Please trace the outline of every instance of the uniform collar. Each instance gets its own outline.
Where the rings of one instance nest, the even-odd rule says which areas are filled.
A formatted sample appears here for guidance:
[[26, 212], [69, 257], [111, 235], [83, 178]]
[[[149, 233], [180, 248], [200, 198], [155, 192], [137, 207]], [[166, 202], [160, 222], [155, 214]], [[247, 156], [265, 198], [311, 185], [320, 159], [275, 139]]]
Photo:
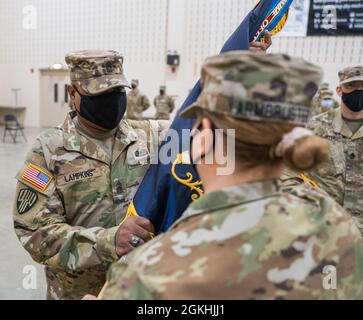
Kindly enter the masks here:
[[353, 135], [352, 140], [363, 138], [363, 126], [361, 126], [359, 130]]
[[338, 110], [334, 110], [333, 128], [334, 132], [342, 135], [348, 138], [350, 138], [354, 135], [353, 134], [350, 129], [347, 125], [342, 117], [342, 115], [340, 109], [336, 109]]
[[344, 120], [341, 113], [340, 108], [334, 111], [333, 128], [334, 132], [342, 135], [353, 140], [358, 139], [363, 137], [363, 125], [354, 135]]
[[[68, 114], [63, 124], [64, 138], [64, 148], [68, 151], [72, 151], [81, 153], [87, 157], [106, 163], [108, 163], [108, 157], [106, 153], [92, 141], [83, 135], [78, 132], [73, 121], [74, 115], [72, 112]], [[112, 163], [116, 160], [127, 146], [137, 141], [138, 137], [136, 132], [126, 121], [122, 120], [115, 135], [115, 139], [114, 150], [112, 157]]]
[[193, 216], [234, 207], [246, 203], [273, 196], [279, 193], [279, 189], [277, 180], [268, 180], [270, 181], [257, 182], [228, 187], [206, 194], [191, 204], [180, 219], [174, 224], [173, 228], [183, 220]]
[[129, 93], [129, 95], [133, 95], [136, 96], [140, 94], [140, 90], [138, 88], [136, 89], [132, 89]]

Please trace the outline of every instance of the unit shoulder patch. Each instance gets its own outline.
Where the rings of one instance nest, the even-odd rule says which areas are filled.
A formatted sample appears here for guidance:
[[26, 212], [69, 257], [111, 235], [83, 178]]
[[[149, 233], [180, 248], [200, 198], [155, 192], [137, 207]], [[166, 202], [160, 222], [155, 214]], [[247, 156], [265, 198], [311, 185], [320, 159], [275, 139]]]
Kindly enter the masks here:
[[36, 203], [38, 199], [38, 196], [36, 192], [30, 189], [21, 189], [18, 195], [16, 204], [18, 212], [20, 215], [25, 213], [29, 211]]

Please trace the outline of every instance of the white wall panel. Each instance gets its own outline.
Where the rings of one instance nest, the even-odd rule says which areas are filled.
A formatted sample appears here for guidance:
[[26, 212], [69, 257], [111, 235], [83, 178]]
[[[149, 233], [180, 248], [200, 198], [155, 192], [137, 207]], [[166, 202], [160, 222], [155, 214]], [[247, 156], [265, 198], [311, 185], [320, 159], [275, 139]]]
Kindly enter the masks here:
[[[22, 87], [21, 100], [28, 108], [27, 125], [39, 125], [39, 68], [48, 67], [57, 62], [64, 63], [64, 55], [70, 51], [90, 48], [101, 49], [116, 49], [125, 55], [125, 67], [127, 78], [140, 78], [142, 88], [152, 100], [160, 84], [167, 83], [170, 93], [178, 97], [178, 103], [182, 102], [188, 91], [199, 76], [201, 65], [205, 57], [218, 53], [224, 42], [238, 25], [246, 14], [258, 1], [256, 0], [67, 0], [0, 0], [0, 104], [10, 104], [14, 100], [11, 88]], [[363, 44], [363, 37], [275, 37], [271, 52], [282, 52], [303, 57], [322, 66], [326, 73], [325, 78], [332, 86], [336, 86], [338, 70], [348, 65], [362, 64]], [[165, 54], [168, 49], [178, 51], [181, 55], [181, 66], [175, 74], [171, 74], [165, 64]], [[23, 8], [30, 4], [37, 10], [37, 29], [24, 29], [23, 25], [24, 19]], [[153, 115], [152, 110], [147, 115]], [[29, 71], [35, 69], [33, 74]]]
[[[0, 0], [0, 36], [1, 42], [0, 63], [37, 63], [42, 65], [51, 64], [55, 61], [64, 61], [64, 52], [88, 48], [93, 48], [97, 49], [112, 48], [120, 51], [127, 57], [129, 62], [160, 62], [165, 51], [165, 38], [167, 13], [166, 8], [167, 0], [58, 0]], [[37, 26], [35, 30], [24, 29], [22, 22], [25, 16], [22, 10], [30, 3], [37, 11]]]

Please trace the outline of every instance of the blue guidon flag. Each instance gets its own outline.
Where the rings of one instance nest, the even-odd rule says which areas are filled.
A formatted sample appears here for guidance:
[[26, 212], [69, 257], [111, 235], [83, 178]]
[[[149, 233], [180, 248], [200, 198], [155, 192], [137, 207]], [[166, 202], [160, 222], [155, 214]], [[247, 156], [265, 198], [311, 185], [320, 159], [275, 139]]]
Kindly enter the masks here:
[[[151, 164], [133, 200], [128, 209], [125, 219], [129, 217], [138, 215], [149, 219], [153, 224], [155, 228], [156, 234], [166, 231], [182, 214], [193, 200], [195, 200], [204, 195], [202, 184], [194, 167], [186, 160], [189, 156], [189, 150], [183, 150], [182, 141], [182, 130], [187, 129], [192, 130], [195, 120], [191, 119], [182, 119], [179, 113], [196, 101], [201, 91], [201, 85], [199, 80], [185, 101], [170, 128], [180, 133], [177, 146], [175, 141], [167, 138], [160, 146], [161, 147], [168, 142], [170, 148], [177, 148], [180, 152], [173, 163], [167, 164], [163, 164], [159, 161], [155, 164]], [[226, 42], [220, 53], [237, 50], [249, 50], [250, 41], [263, 41], [264, 32], [267, 30], [273, 35], [281, 31], [287, 20], [289, 8], [293, 0], [261, 0], [249, 14], [245, 18], [239, 26]]]
[[[272, 36], [278, 33], [282, 30], [286, 23], [288, 18], [289, 9], [293, 1], [294, 0], [272, 0], [266, 13], [265, 18], [257, 31], [253, 40], [256, 41], [263, 41], [264, 32], [267, 30], [271, 32]], [[255, 10], [261, 5], [264, 5], [260, 2], [268, 2], [266, 1], [261, 1], [256, 5]]]

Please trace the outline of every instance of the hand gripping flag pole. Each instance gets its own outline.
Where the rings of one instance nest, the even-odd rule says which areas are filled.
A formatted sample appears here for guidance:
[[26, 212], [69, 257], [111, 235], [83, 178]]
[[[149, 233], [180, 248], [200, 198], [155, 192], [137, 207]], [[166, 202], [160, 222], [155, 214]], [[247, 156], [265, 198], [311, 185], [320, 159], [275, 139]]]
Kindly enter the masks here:
[[[159, 161], [154, 161], [148, 170], [133, 200], [128, 209], [127, 216], [131, 216], [140, 215], [150, 220], [153, 224], [157, 234], [166, 231], [182, 214], [193, 200], [197, 199], [203, 195], [203, 191], [202, 184], [195, 169], [190, 163], [186, 163], [177, 158], [173, 163], [167, 164], [163, 164]], [[259, 41], [263, 39], [264, 33], [267, 29], [272, 34], [278, 33], [283, 27], [287, 21], [288, 11], [293, 0], [261, 0], [255, 7], [246, 17], [224, 45], [221, 52], [225, 52], [237, 50], [248, 50], [251, 41]], [[192, 129], [195, 120], [191, 119], [183, 119], [179, 116], [180, 112], [190, 105], [195, 102], [199, 95], [201, 88], [199, 80], [188, 96], [171, 126], [171, 128], [179, 133], [179, 141], [175, 142], [167, 139], [160, 146], [161, 149], [166, 143], [180, 152], [179, 157], [190, 150], [183, 150], [181, 133], [183, 129]]]

